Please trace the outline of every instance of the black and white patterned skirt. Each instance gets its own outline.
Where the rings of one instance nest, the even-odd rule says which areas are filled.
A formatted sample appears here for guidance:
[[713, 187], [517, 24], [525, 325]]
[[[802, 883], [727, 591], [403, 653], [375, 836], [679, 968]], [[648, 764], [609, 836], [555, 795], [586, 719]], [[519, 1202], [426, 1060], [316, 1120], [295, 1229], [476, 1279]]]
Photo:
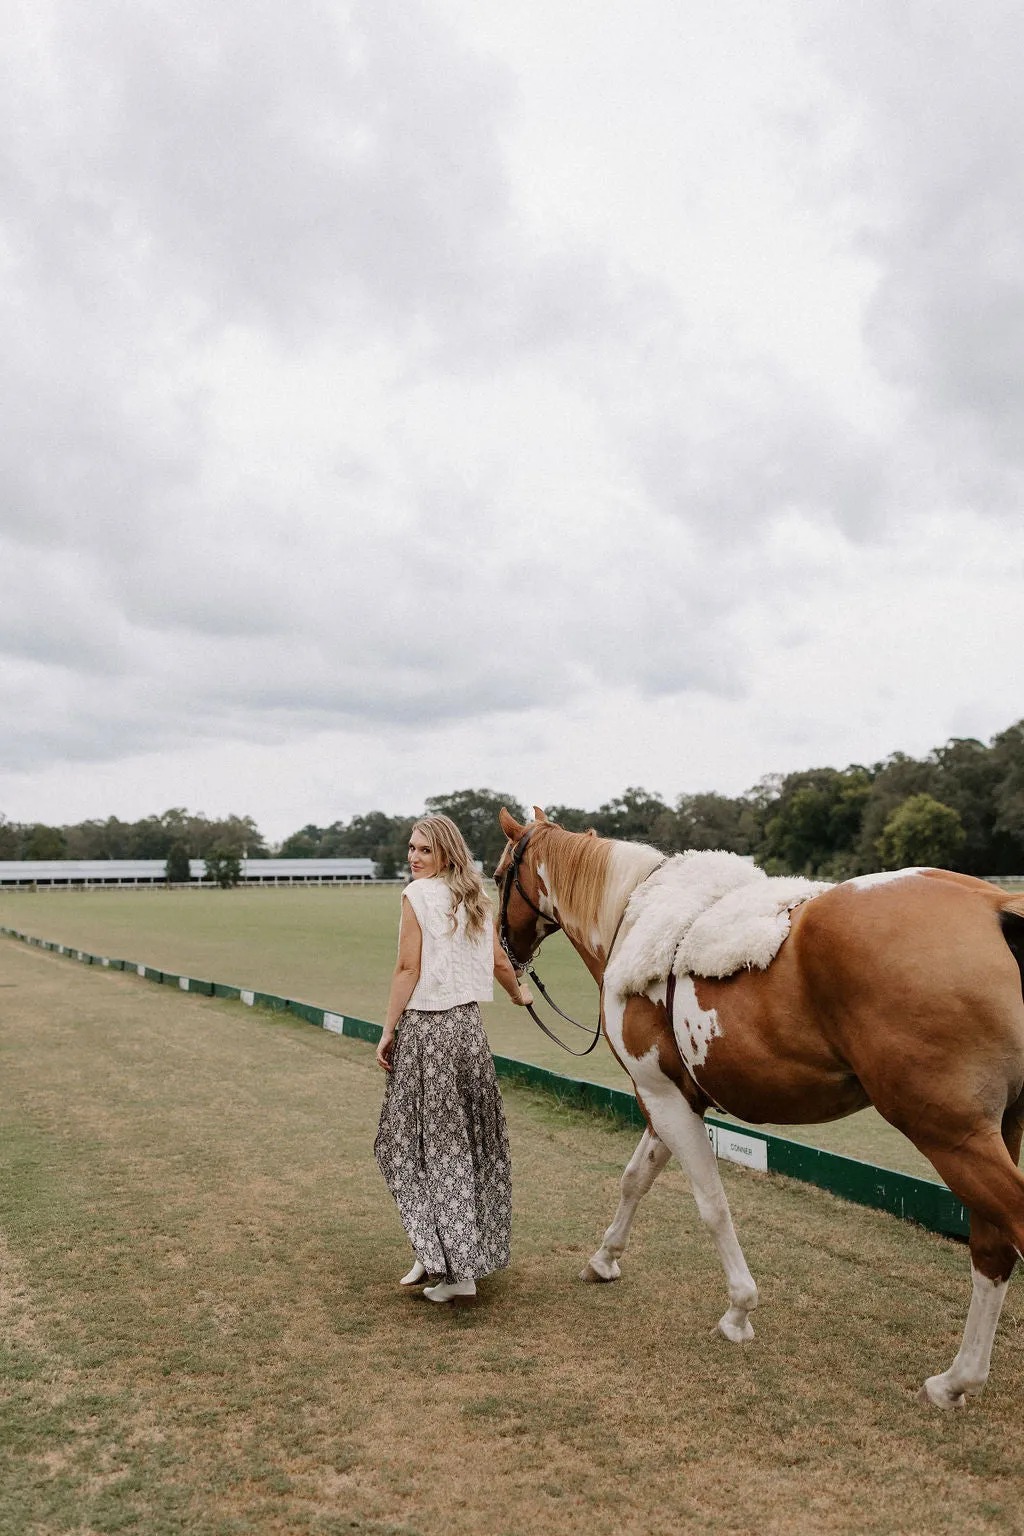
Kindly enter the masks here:
[[430, 1274], [443, 1275], [448, 1282], [481, 1277], [509, 1265], [511, 1222], [511, 1160], [506, 1126], [493, 1061], [476, 1002], [441, 1011], [406, 1010], [399, 1022], [374, 1150], [377, 1163], [398, 1206], [401, 1218], [417, 1256]]

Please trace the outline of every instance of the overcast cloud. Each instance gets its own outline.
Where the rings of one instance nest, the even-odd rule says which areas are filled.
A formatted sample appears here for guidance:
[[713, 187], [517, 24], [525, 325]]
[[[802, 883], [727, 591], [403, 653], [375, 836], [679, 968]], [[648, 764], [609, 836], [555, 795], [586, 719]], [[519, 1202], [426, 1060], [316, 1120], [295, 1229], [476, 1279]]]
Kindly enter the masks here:
[[757, 0], [475, 4], [467, 0], [251, 5], [35, 1], [12, 9], [0, 69], [0, 811], [25, 820], [142, 813], [173, 803], [254, 814], [270, 835], [481, 781], [533, 798], [593, 804], [625, 786], [737, 792], [768, 771], [926, 750], [954, 733], [988, 736], [1021, 715], [1024, 623], [1024, 138], [1018, 102], [1024, 19], [1016, 6], [983, 0], [966, 11], [917, 3], [765, 7]]

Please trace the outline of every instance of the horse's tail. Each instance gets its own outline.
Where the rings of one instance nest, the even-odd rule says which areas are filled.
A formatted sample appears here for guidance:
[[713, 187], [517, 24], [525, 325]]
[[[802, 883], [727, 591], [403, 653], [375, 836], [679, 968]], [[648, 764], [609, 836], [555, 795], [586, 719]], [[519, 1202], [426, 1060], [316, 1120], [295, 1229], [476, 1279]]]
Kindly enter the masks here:
[[1002, 906], [999, 915], [1003, 936], [1016, 961], [1021, 974], [1022, 994], [1024, 994], [1024, 895], [1013, 897]]

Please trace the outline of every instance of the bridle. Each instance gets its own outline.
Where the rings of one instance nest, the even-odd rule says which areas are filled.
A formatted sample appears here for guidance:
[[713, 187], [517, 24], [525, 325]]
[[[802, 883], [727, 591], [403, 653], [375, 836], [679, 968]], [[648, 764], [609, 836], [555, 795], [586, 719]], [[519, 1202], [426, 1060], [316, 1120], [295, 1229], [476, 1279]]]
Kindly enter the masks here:
[[[564, 931], [557, 917], [545, 913], [524, 890], [520, 877], [520, 869], [528, 842], [537, 828], [532, 826], [527, 828], [513, 846], [509, 866], [502, 878], [498, 934], [501, 947], [518, 975], [525, 971], [541, 996], [556, 1013], [574, 1027], [592, 1035], [589, 1043], [583, 1050], [575, 1050], [557, 1035], [541, 1018], [532, 1003], [526, 1005], [529, 1014], [544, 1034], [572, 1056], [583, 1057], [593, 1051], [601, 1035], [603, 978], [597, 1022], [592, 1027], [575, 1020], [562, 1009], [549, 994], [532, 964], [533, 958], [544, 938], [554, 931]], [[512, 952], [508, 910], [513, 889], [546, 926], [534, 943], [525, 962], [518, 960]], [[629, 904], [628, 898], [607, 951], [605, 966], [610, 959]], [[644, 879], [648, 879], [665, 862], [664, 858]]]
[[[556, 918], [543, 912], [523, 888], [520, 878], [520, 866], [529, 840], [536, 828], [530, 826], [513, 845], [509, 867], [502, 879], [499, 924], [499, 941], [504, 952], [518, 975], [526, 971], [538, 992], [555, 1012], [573, 1026], [591, 1034], [591, 1028], [573, 1019], [550, 996], [532, 965], [533, 957], [543, 939], [562, 926]], [[525, 962], [518, 960], [512, 952], [508, 912], [510, 899], [513, 889], [547, 927], [540, 935]], [[592, 1031], [593, 1037], [584, 1049], [577, 1051], [563, 1041], [540, 1017], [533, 1003], [525, 1005], [531, 1017], [545, 1035], [570, 1054], [579, 1057], [587, 1055], [595, 1048], [601, 1033], [600, 1008], [597, 1022]]]

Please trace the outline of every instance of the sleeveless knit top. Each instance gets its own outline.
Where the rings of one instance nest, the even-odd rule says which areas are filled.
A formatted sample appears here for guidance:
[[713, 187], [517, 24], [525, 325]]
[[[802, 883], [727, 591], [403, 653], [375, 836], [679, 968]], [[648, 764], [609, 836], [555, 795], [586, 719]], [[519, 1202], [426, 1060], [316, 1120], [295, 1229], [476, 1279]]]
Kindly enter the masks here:
[[442, 878], [432, 877], [412, 881], [403, 891], [419, 923], [422, 934], [420, 975], [407, 1007], [427, 1011], [439, 1011], [472, 1001], [493, 1001], [493, 935], [491, 923], [485, 923], [483, 933], [472, 937], [467, 934], [465, 906], [461, 902], [457, 911], [455, 933], [451, 932], [451, 889]]

